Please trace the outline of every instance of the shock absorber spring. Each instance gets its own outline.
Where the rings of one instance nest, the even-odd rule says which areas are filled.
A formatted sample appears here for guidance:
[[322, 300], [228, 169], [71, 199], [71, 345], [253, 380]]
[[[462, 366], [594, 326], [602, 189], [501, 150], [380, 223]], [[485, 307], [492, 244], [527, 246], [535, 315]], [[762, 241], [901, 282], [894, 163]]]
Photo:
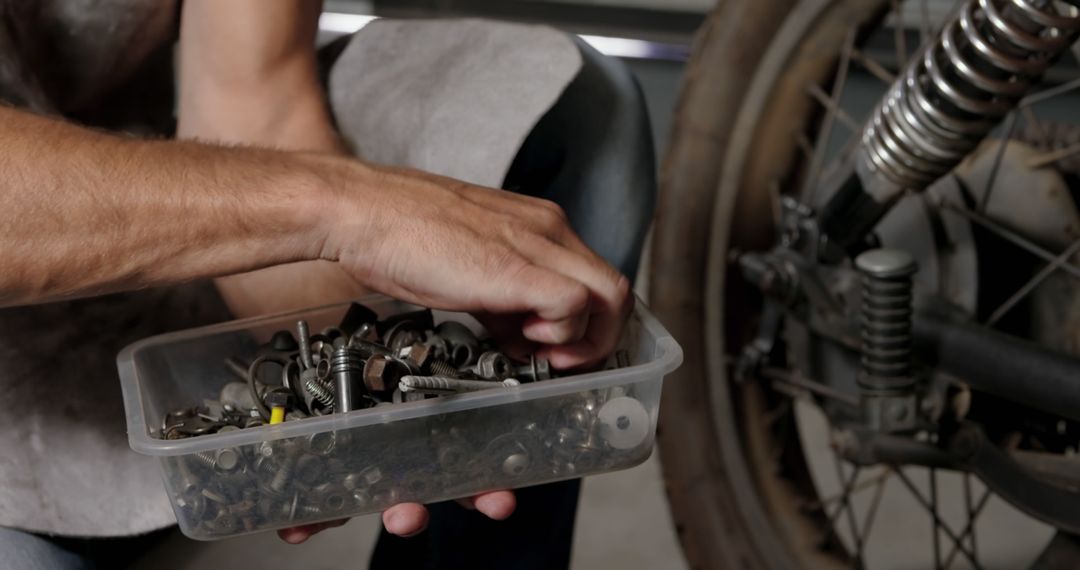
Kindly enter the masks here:
[[904, 251], [891, 249], [876, 249], [859, 254], [854, 263], [862, 275], [862, 294], [860, 312], [861, 346], [861, 368], [857, 381], [863, 395], [864, 411], [871, 426], [888, 431], [896, 431], [913, 427], [915, 418], [915, 381], [911, 367], [912, 337], [912, 278], [918, 267], [911, 256]]
[[[904, 189], [921, 190], [954, 168], [1037, 83], [1044, 72], [1076, 39], [1080, 31], [1080, 0], [968, 0], [929, 46], [899, 76], [865, 125], [856, 164], [862, 178], [869, 174], [893, 195]], [[877, 190], [879, 201], [886, 190]]]

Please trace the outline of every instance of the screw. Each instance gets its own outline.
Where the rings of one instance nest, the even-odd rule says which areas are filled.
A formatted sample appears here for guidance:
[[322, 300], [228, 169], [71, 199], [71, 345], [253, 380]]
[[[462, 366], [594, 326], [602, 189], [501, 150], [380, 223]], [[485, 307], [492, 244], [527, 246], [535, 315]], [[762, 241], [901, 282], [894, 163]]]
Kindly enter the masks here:
[[201, 452], [196, 454], [197, 458], [210, 469], [221, 472], [231, 472], [237, 469], [240, 464], [240, 453], [234, 448], [224, 448], [211, 452]]
[[281, 493], [285, 491], [294, 478], [293, 476], [300, 457], [300, 449], [290, 443], [282, 443], [287, 447], [283, 458], [269, 484], [270, 490], [276, 493]]
[[517, 367], [514, 371], [514, 376], [519, 379], [530, 382], [534, 382], [538, 381], [551, 379], [552, 376], [549, 361], [545, 359], [538, 359], [534, 356], [530, 356], [529, 363]]
[[478, 375], [485, 379], [498, 380], [503, 380], [510, 377], [514, 370], [512, 361], [502, 353], [494, 351], [489, 351], [480, 355], [476, 367]]
[[414, 392], [436, 394], [450, 394], [485, 390], [501, 386], [509, 388], [521, 385], [518, 381], [513, 379], [508, 379], [498, 382], [459, 379], [437, 376], [404, 376], [399, 383], [399, 388], [403, 393]]
[[314, 363], [311, 348], [310, 333], [308, 323], [304, 320], [297, 321], [297, 327], [299, 339], [299, 345], [302, 365], [306, 369], [314, 367]]
[[502, 461], [502, 470], [504, 474], [515, 477], [521, 475], [528, 469], [530, 461], [528, 454], [522, 452], [509, 455]]
[[443, 361], [435, 361], [430, 364], [429, 368], [432, 374], [439, 376], [443, 376], [453, 378], [459, 378], [462, 374], [450, 364]]

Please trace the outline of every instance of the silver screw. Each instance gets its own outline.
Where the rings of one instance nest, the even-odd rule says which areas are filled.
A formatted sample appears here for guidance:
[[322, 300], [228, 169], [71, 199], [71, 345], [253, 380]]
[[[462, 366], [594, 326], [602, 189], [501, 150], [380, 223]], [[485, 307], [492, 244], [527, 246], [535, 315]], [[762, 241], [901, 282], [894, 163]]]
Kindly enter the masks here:
[[314, 368], [314, 362], [311, 348], [310, 333], [308, 323], [304, 320], [299, 320], [297, 323], [301, 361], [305, 369]]
[[497, 387], [513, 387], [521, 385], [516, 379], [507, 379], [500, 382], [468, 380], [437, 376], [404, 376], [399, 383], [399, 388], [403, 393], [414, 392], [433, 394], [448, 394], [469, 392], [485, 390]]
[[495, 351], [489, 351], [480, 355], [476, 367], [478, 375], [485, 379], [494, 380], [503, 380], [510, 377], [514, 373], [514, 369], [512, 361], [502, 353]]
[[516, 367], [514, 374], [518, 378], [532, 382], [551, 379], [552, 375], [549, 361], [545, 359], [539, 359], [534, 356], [530, 356], [529, 363]]

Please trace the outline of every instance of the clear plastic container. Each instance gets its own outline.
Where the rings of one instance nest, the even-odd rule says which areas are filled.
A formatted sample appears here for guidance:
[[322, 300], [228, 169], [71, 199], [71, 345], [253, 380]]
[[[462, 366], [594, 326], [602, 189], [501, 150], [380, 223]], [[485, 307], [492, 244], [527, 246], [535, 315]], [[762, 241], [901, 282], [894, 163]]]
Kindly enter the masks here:
[[[136, 452], [159, 457], [165, 485], [182, 532], [193, 539], [210, 540], [375, 512], [401, 502], [433, 502], [496, 489], [515, 488], [633, 467], [647, 459], [652, 452], [663, 377], [681, 364], [682, 350], [670, 335], [639, 301], [619, 347], [629, 354], [630, 366], [534, 383], [366, 409], [177, 440], [158, 439], [164, 413], [217, 398], [223, 384], [235, 380], [222, 364], [225, 357], [248, 356], [276, 330], [291, 328], [299, 318], [308, 320], [313, 330], [337, 324], [348, 307], [348, 303], [271, 317], [243, 320], [151, 337], [125, 348], [118, 357], [130, 444]], [[417, 308], [381, 296], [360, 300], [383, 317]], [[436, 321], [455, 320], [480, 328], [468, 315], [435, 311]]]

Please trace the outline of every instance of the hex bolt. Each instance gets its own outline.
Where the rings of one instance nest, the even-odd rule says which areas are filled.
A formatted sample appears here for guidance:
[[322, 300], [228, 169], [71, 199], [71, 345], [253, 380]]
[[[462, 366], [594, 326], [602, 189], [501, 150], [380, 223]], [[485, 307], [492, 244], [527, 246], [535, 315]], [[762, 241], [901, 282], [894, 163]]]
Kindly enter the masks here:
[[404, 376], [399, 383], [399, 388], [403, 393], [414, 392], [430, 394], [449, 394], [471, 392], [491, 389], [497, 387], [515, 387], [521, 384], [515, 379], [507, 379], [500, 382], [473, 380], [466, 380], [454, 378], [435, 376]]
[[311, 343], [309, 327], [307, 321], [300, 319], [297, 323], [297, 327], [299, 339], [299, 346], [302, 366], [306, 369], [314, 368], [314, 362], [311, 349]]
[[365, 363], [363, 369], [363, 382], [368, 391], [385, 398], [392, 394], [400, 379], [409, 372], [406, 367], [395, 360], [385, 356], [372, 356]]

